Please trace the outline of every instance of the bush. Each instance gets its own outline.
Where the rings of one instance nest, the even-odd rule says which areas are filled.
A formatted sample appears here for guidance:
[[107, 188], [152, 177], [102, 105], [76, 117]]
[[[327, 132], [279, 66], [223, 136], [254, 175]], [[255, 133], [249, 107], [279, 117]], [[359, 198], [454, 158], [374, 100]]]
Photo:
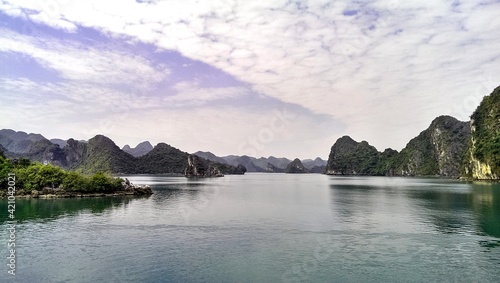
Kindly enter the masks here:
[[90, 179], [90, 188], [92, 191], [105, 192], [120, 190], [122, 186], [121, 183], [122, 183], [122, 179], [118, 178], [114, 178], [106, 176], [103, 172], [98, 172], [93, 175]]
[[69, 191], [94, 192], [109, 192], [121, 190], [123, 180], [119, 178], [115, 178], [108, 176], [101, 172], [95, 174], [89, 177], [73, 171], [65, 171], [58, 167], [51, 165], [43, 165], [39, 163], [31, 163], [19, 160], [14, 164], [0, 155], [0, 183], [2, 183], [1, 190], [7, 190], [7, 177], [8, 173], [13, 171], [16, 175], [16, 184], [17, 190], [23, 190], [27, 192], [34, 190], [41, 190], [47, 186], [54, 189], [59, 188]]
[[44, 188], [44, 187], [57, 188], [61, 185], [66, 174], [67, 173], [60, 168], [52, 165], [43, 165], [39, 163], [35, 163], [27, 167], [21, 167], [15, 168], [14, 172], [16, 173], [18, 186], [28, 191], [35, 190], [40, 190]]
[[90, 183], [89, 178], [86, 177], [76, 172], [72, 171], [69, 171], [65, 176], [62, 183], [62, 187], [66, 190], [77, 191], [86, 191], [90, 190]]

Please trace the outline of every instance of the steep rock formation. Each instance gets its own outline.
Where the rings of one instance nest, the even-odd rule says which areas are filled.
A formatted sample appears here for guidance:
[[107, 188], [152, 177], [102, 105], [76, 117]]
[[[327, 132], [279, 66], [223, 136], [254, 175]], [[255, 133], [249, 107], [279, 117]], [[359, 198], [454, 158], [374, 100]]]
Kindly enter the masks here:
[[365, 141], [359, 143], [346, 136], [339, 138], [332, 147], [325, 173], [337, 175], [375, 175], [398, 176], [432, 176], [455, 177], [460, 176], [460, 172], [465, 155], [470, 134], [470, 128], [466, 122], [462, 122], [450, 116], [440, 116], [432, 121], [431, 125], [408, 143], [406, 147], [400, 152], [388, 148], [383, 152], [379, 152]]
[[467, 122], [462, 122], [450, 116], [440, 116], [432, 121], [431, 125], [408, 143], [406, 147], [401, 151], [396, 170], [396, 175], [411, 176], [425, 176], [432, 175], [450, 177], [459, 177], [461, 168], [464, 159], [468, 141], [470, 138], [470, 128]]
[[2, 129], [0, 132], [0, 144], [8, 151], [12, 153], [19, 154], [24, 154], [28, 153], [33, 150], [33, 143], [40, 141], [48, 141], [46, 138], [39, 134], [34, 134], [32, 133], [28, 134], [25, 132], [20, 131], [16, 131], [9, 129]]
[[472, 133], [468, 146], [463, 173], [464, 177], [486, 180], [496, 180], [500, 179], [500, 87], [498, 87], [489, 95], [484, 97], [481, 103], [472, 115], [470, 124]]
[[285, 173], [309, 173], [309, 169], [305, 168], [301, 161], [297, 158], [290, 163], [289, 163], [285, 169]]
[[358, 143], [348, 136], [343, 136], [336, 141], [336, 143], [332, 146], [331, 150], [325, 171], [326, 174], [337, 175], [378, 175], [377, 168], [379, 158], [379, 154], [376, 148], [370, 145], [365, 141]]
[[81, 159], [76, 169], [76, 171], [87, 174], [95, 173], [99, 171], [109, 173], [115, 173], [131, 174], [136, 173], [135, 160], [133, 156], [123, 151], [110, 139], [102, 135], [97, 135], [89, 140], [86, 146], [85, 155]]
[[398, 161], [399, 156], [399, 152], [390, 148], [388, 148], [384, 150], [384, 151], [380, 153], [376, 171], [378, 176], [379, 175], [392, 176], [397, 175], [396, 172], [396, 165], [399, 160]]
[[68, 165], [70, 169], [74, 169], [78, 167], [83, 161], [84, 157], [86, 156], [87, 150], [87, 143], [78, 141], [71, 138], [67, 141], [67, 144], [63, 149], [65, 153], [66, 162]]
[[184, 175], [187, 177], [222, 177], [224, 176], [217, 167], [213, 166], [206, 160], [201, 158], [196, 155], [188, 155], [187, 161], [187, 165], [184, 171]]
[[165, 143], [158, 143], [153, 149], [145, 155], [138, 158], [137, 161], [137, 171], [142, 173], [149, 174], [184, 174], [184, 170], [186, 166], [186, 161], [189, 154], [169, 145]]
[[247, 171], [246, 167], [241, 164], [236, 165], [238, 166], [234, 166], [224, 163], [220, 163], [207, 160], [209, 164], [218, 168], [222, 174], [235, 175], [242, 175], [246, 173]]
[[0, 132], [0, 143], [5, 149], [6, 156], [10, 158], [19, 158], [23, 157], [35, 161], [43, 163], [48, 163], [63, 167], [67, 167], [67, 165], [62, 148], [58, 145], [51, 142], [40, 134], [27, 133], [20, 131], [17, 132], [9, 129], [2, 129]]

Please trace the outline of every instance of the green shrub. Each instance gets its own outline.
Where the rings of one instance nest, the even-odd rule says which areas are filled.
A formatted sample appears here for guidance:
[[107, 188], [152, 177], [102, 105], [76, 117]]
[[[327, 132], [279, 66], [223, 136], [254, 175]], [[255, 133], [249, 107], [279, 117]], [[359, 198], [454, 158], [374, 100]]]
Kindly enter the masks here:
[[114, 178], [103, 173], [99, 172], [91, 176], [86, 176], [74, 171], [66, 171], [56, 166], [50, 165], [45, 165], [38, 163], [30, 163], [29, 160], [17, 160], [13, 163], [9, 160], [0, 155], [0, 181], [1, 185], [0, 190], [7, 190], [7, 177], [9, 172], [14, 172], [16, 176], [16, 186], [17, 190], [23, 189], [28, 192], [35, 190], [41, 190], [46, 187], [55, 189], [60, 188], [69, 191], [94, 192], [109, 192], [121, 190], [123, 180], [120, 178]]

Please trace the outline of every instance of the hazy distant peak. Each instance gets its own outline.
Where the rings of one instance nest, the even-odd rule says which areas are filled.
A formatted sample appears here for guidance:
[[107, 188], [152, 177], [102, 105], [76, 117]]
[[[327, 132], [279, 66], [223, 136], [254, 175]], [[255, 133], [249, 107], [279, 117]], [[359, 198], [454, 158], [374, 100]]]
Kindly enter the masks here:
[[122, 150], [136, 157], [139, 157], [144, 155], [150, 152], [153, 148], [153, 147], [149, 141], [144, 141], [140, 143], [136, 146], [137, 147], [131, 148], [128, 144], [123, 147]]
[[66, 146], [68, 144], [66, 140], [55, 138], [52, 139], [50, 139], [50, 143], [51, 141], [54, 145], [55, 144], [59, 145], [62, 148]]

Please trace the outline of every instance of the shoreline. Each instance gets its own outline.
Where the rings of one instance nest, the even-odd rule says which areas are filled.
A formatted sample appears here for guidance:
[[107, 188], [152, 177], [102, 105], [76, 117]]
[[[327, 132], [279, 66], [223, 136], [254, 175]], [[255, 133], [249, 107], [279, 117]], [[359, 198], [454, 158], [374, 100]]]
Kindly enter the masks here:
[[[154, 193], [149, 185], [143, 185], [143, 186], [131, 184], [126, 178], [122, 185], [122, 189], [120, 190], [104, 192], [96, 192], [68, 191], [63, 189], [57, 188], [55, 189], [47, 187], [40, 190], [25, 191], [24, 189], [16, 190], [14, 197], [18, 198], [33, 199], [43, 199], [66, 198], [82, 198], [105, 197], [128, 196], [150, 196]], [[9, 196], [6, 191], [0, 191], [0, 199], [3, 199]]]
[[[106, 197], [110, 197], [133, 196], [149, 196], [154, 193], [143, 194], [132, 192], [128, 192], [118, 191], [120, 192], [106, 193], [87, 193], [67, 192], [56, 194], [31, 194], [15, 195], [16, 198], [21, 199], [48, 199], [69, 198], [87, 198]], [[6, 196], [2, 196], [0, 199], [6, 198]]]

